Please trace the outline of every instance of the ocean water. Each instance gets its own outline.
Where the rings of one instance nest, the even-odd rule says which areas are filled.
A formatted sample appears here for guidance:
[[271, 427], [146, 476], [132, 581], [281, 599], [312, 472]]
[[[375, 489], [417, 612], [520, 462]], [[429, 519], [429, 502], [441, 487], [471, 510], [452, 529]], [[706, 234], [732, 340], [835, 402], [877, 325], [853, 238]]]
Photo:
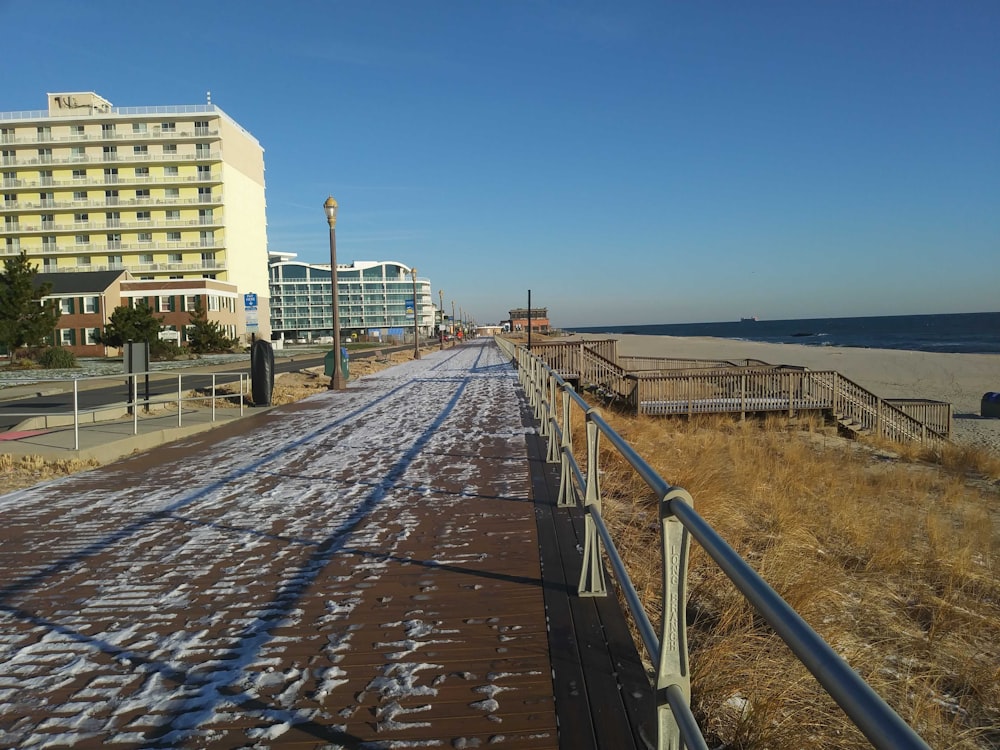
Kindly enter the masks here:
[[688, 324], [656, 324], [574, 328], [573, 332], [590, 334], [609, 333], [680, 336], [703, 336], [775, 343], [790, 343], [807, 345], [915, 350], [919, 351], [961, 353], [1000, 353], [1000, 312], [980, 313], [811, 319], [741, 321]]

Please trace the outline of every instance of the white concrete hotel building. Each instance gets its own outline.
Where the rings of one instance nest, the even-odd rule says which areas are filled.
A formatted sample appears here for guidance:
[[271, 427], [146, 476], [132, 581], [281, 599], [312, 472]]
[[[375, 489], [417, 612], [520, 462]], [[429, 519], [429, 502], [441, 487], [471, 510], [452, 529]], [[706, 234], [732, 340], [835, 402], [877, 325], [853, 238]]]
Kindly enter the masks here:
[[[413, 341], [415, 313], [418, 338], [436, 336], [440, 316], [433, 302], [430, 279], [414, 277], [414, 269], [397, 261], [355, 261], [348, 264], [338, 263], [338, 305], [342, 338], [356, 337], [371, 341], [396, 342]], [[332, 340], [332, 293], [330, 264], [314, 264], [294, 260], [295, 253], [271, 252], [270, 257], [270, 291], [272, 303], [272, 327], [274, 338], [286, 341]]]
[[150, 299], [170, 279], [174, 295], [205, 294], [205, 283], [192, 281], [192, 290], [177, 287], [177, 279], [216, 279], [208, 302], [227, 313], [229, 335], [244, 338], [248, 333], [243, 294], [256, 293], [258, 310], [250, 315], [250, 331], [271, 338], [263, 149], [253, 136], [213, 104], [175, 106], [117, 107], [93, 92], [48, 93], [48, 110], [0, 113], [0, 160], [2, 164], [2, 200], [0, 206], [0, 259], [23, 252], [45, 273], [123, 270], [148, 287]]

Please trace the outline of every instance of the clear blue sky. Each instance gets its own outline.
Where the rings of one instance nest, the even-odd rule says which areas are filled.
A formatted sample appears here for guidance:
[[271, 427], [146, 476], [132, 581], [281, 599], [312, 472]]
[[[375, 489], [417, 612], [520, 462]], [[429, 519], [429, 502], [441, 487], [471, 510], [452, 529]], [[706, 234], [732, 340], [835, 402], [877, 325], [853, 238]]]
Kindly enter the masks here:
[[1000, 1], [849, 0], [768, 2], [576, 2], [568, 0], [423, 0], [144, 2], [0, 0], [0, 24], [4, 29], [2, 111], [44, 109], [49, 91], [94, 90], [119, 106], [202, 104], [206, 95], [255, 136], [265, 149], [269, 246], [317, 263], [329, 259], [323, 202], [329, 193], [339, 199], [338, 259], [397, 260], [417, 267], [420, 275], [480, 322], [495, 322], [531, 297], [560, 326], [718, 321], [750, 314], [771, 318], [1000, 311]]

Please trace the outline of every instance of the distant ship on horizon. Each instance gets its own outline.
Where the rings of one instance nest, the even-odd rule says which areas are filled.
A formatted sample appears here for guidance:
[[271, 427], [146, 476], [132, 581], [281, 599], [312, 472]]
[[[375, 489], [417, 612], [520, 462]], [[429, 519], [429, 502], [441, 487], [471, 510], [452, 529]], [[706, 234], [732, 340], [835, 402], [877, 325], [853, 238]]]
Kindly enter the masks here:
[[740, 322], [757, 322], [758, 320], [758, 316], [754, 315], [753, 316], [747, 317], [742, 317], [740, 318]]

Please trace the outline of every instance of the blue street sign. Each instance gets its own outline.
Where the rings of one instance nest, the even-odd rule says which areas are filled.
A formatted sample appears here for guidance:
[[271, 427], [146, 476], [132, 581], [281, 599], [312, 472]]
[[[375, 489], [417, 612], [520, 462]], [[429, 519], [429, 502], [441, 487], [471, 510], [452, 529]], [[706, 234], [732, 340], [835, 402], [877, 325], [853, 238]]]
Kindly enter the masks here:
[[257, 293], [244, 293], [244, 305], [245, 309], [256, 309], [258, 304], [257, 297]]

